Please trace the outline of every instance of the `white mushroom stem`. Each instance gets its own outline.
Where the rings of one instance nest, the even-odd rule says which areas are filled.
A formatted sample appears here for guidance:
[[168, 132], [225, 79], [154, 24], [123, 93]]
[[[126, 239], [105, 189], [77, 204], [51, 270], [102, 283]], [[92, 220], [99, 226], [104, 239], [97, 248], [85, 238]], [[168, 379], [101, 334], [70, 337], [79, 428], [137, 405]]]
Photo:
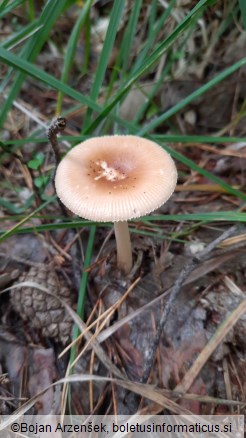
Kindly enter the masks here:
[[125, 274], [129, 273], [132, 267], [132, 250], [131, 246], [130, 235], [127, 222], [115, 222], [114, 225], [115, 234], [117, 251], [117, 264], [120, 270], [122, 270]]

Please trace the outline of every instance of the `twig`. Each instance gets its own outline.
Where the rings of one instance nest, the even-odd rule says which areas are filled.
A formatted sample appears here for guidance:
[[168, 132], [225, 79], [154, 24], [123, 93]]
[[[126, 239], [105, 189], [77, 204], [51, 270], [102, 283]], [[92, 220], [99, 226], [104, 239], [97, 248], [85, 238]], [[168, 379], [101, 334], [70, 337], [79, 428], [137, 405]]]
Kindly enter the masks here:
[[212, 242], [202, 251], [195, 257], [188, 261], [180, 273], [180, 274], [175, 282], [166, 304], [158, 325], [157, 329], [156, 334], [149, 349], [147, 358], [145, 364], [143, 375], [140, 381], [142, 383], [146, 383], [148, 380], [155, 357], [156, 351], [158, 347], [161, 335], [171, 309], [185, 281], [191, 273], [197, 266], [217, 245], [237, 231], [238, 231], [239, 227], [240, 226], [236, 225], [227, 230], [223, 233], [216, 239]]
[[[60, 162], [60, 151], [57, 136], [58, 133], [65, 130], [66, 126], [66, 119], [62, 117], [58, 117], [51, 125], [48, 130], [47, 132], [47, 136], [51, 144], [52, 148], [55, 158], [55, 168], [52, 177], [52, 182], [55, 192], [55, 176], [59, 162]], [[62, 214], [66, 217], [68, 217], [68, 213], [67, 210], [58, 197], [58, 201]]]
[[51, 125], [48, 129], [47, 134], [47, 136], [52, 146], [55, 157], [56, 163], [56, 168], [60, 160], [60, 154], [59, 147], [57, 139], [57, 134], [60, 132], [65, 130], [66, 126], [66, 119], [62, 117], [58, 117]]

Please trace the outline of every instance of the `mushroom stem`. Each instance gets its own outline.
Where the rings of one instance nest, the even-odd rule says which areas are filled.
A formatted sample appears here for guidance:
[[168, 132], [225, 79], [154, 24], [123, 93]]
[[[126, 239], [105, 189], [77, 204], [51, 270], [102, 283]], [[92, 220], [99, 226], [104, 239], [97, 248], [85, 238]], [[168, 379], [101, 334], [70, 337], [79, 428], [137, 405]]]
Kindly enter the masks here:
[[114, 225], [115, 234], [117, 251], [117, 264], [118, 268], [122, 270], [125, 274], [129, 273], [132, 267], [132, 250], [131, 246], [130, 235], [128, 227], [128, 223], [126, 221], [124, 222], [115, 222]]

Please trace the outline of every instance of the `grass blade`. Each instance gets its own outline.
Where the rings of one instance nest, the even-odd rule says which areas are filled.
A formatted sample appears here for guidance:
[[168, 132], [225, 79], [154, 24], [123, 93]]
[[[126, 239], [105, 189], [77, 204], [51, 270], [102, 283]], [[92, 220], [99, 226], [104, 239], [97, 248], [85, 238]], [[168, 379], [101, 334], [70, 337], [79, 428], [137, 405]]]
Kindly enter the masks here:
[[90, 126], [84, 128], [83, 133], [86, 134], [94, 131], [104, 118], [107, 117], [110, 112], [116, 105], [136, 81], [144, 74], [149, 70], [151, 66], [157, 62], [158, 60], [166, 51], [177, 39], [180, 35], [184, 33], [190, 26], [192, 21], [197, 19], [203, 9], [211, 3], [211, 0], [200, 0], [198, 3], [177, 28], [173, 31], [169, 37], [164, 40], [142, 64], [137, 71], [133, 73], [124, 86], [122, 86], [109, 105], [104, 108], [97, 118], [94, 120]]
[[153, 29], [151, 30], [150, 35], [145, 46], [138, 56], [136, 61], [133, 67], [133, 71], [137, 71], [141, 66], [151, 49], [154, 43], [154, 41], [158, 35], [164, 25], [172, 10], [177, 0], [171, 0], [166, 10], [162, 15], [159, 20], [155, 25]]
[[31, 63], [18, 57], [18, 56], [8, 51], [2, 47], [0, 47], [0, 60], [18, 70], [24, 74], [28, 74], [38, 80], [43, 82], [49, 86], [64, 93], [73, 98], [82, 104], [90, 107], [98, 111], [100, 110], [100, 106], [95, 103], [91, 100], [67, 85], [58, 80], [51, 75], [43, 71]]
[[215, 77], [185, 98], [182, 101], [175, 105], [163, 114], [152, 121], [143, 128], [139, 130], [137, 134], [140, 136], [150, 132], [166, 120], [174, 115], [190, 103], [226, 78], [245, 65], [246, 65], [246, 57], [245, 57], [224, 70]]
[[1, 5], [0, 6], [0, 18], [4, 17], [6, 15], [14, 9], [20, 6], [23, 2], [23, 0], [18, 0], [14, 1], [8, 5], [9, 1], [10, 0], [3, 0]]
[[[205, 223], [224, 222], [232, 223], [237, 222], [246, 223], [246, 213], [235, 211], [221, 211], [222, 212], [180, 214], [170, 215], [155, 215], [147, 216], [131, 221], [133, 224], [134, 222], [149, 221], [153, 222], [159, 221], [187, 222], [201, 221]], [[34, 231], [39, 232], [51, 231], [54, 230], [79, 228], [85, 226], [94, 226], [96, 225], [102, 227], [112, 227], [112, 224], [106, 223], [101, 223], [99, 224], [91, 221], [83, 220], [75, 220], [68, 222], [60, 222], [59, 224], [51, 223], [29, 227], [22, 227], [23, 223], [27, 222], [29, 217], [21, 222], [13, 229], [7, 231], [0, 230], [0, 242], [1, 242], [11, 235], [19, 233], [29, 233]], [[35, 216], [38, 210], [37, 210], [30, 216]], [[43, 205], [38, 209], [41, 210], [46, 205]]]
[[[0, 46], [0, 60], [14, 68], [20, 71], [33, 77], [38, 80], [43, 82], [49, 86], [64, 93], [73, 98], [82, 104], [87, 106], [98, 112], [100, 112], [102, 109], [98, 104], [89, 98], [78, 92], [74, 89], [58, 80], [51, 75], [43, 71], [31, 63], [18, 57], [18, 56], [8, 51]], [[121, 119], [115, 115], [111, 115], [112, 118], [118, 121], [121, 125], [127, 129], [128, 129], [132, 126], [126, 121]], [[135, 131], [138, 129], [136, 127]], [[131, 128], [134, 129], [134, 127]]]
[[[86, 292], [87, 283], [88, 279], [88, 271], [86, 270], [90, 265], [93, 252], [93, 249], [96, 231], [97, 228], [94, 224], [90, 229], [89, 239], [88, 242], [85, 257], [83, 268], [83, 272], [79, 291], [79, 295], [77, 305], [77, 312], [83, 321], [84, 319], [84, 304]], [[79, 331], [78, 332], [78, 327], [76, 326], [74, 334], [75, 339], [78, 335]]]
[[[35, 60], [46, 40], [49, 33], [60, 14], [66, 4], [66, 0], [48, 0], [43, 10], [39, 20], [38, 25], [41, 26], [40, 30], [35, 34], [33, 38], [28, 41], [23, 52], [21, 56], [25, 59], [28, 59], [31, 63]], [[0, 118], [0, 126], [1, 128], [7, 116], [8, 111], [12, 105], [13, 100], [15, 99], [19, 92], [25, 77], [24, 73], [18, 72], [9, 91], [8, 96], [5, 102], [1, 111]]]
[[142, 0], [138, 0], [140, 1], [135, 2], [132, 8], [129, 20], [123, 38], [119, 51], [116, 61], [114, 65], [111, 77], [109, 82], [106, 99], [107, 101], [112, 92], [113, 86], [119, 73], [121, 77], [124, 77], [126, 72], [129, 58], [130, 51], [132, 46], [134, 36], [137, 28], [137, 24], [142, 4]]
[[[74, 58], [78, 41], [80, 34], [82, 28], [86, 20], [92, 4], [94, 0], [87, 0], [82, 9], [74, 26], [70, 37], [67, 45], [66, 52], [62, 74], [61, 81], [63, 84], [67, 82]], [[61, 114], [62, 103], [63, 99], [64, 93], [60, 91], [58, 95], [56, 110], [57, 115]]]
[[191, 160], [178, 152], [165, 145], [164, 148], [168, 153], [191, 169], [196, 171], [200, 174], [211, 180], [215, 183], [219, 184], [222, 187], [229, 193], [235, 196], [244, 201], [246, 201], [246, 194], [234, 188], [230, 185], [226, 183], [222, 180], [205, 169], [197, 165]]
[[[93, 101], [97, 100], [104, 78], [109, 59], [112, 52], [113, 46], [118, 28], [119, 23], [124, 9], [125, 4], [125, 0], [113, 2], [113, 7], [110, 16], [110, 20], [102, 50], [99, 61], [90, 97]], [[89, 109], [84, 120], [84, 127], [88, 126], [92, 113]]]
[[246, 4], [245, 0], [239, 0], [239, 4], [241, 12], [243, 24], [244, 24], [244, 28], [246, 31]]
[[52, 197], [52, 198], [45, 202], [33, 211], [27, 216], [9, 230], [2, 233], [2, 235], [0, 238], [0, 243], [7, 239], [9, 237], [14, 234], [16, 234], [22, 225], [25, 223], [34, 216], [40, 211], [56, 199], [56, 196]]
[[2, 45], [5, 49], [11, 49], [20, 44], [25, 40], [29, 38], [35, 34], [35, 32], [39, 31], [42, 27], [43, 26], [39, 25], [37, 20], [33, 22], [32, 22], [21, 30], [4, 41]]

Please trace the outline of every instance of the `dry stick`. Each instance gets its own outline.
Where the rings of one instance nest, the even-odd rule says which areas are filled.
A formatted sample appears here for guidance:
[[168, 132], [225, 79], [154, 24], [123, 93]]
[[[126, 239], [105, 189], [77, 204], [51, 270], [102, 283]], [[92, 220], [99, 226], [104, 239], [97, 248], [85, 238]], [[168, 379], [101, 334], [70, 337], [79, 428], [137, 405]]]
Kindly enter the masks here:
[[[57, 138], [57, 134], [60, 132], [64, 131], [66, 127], [66, 119], [62, 117], [58, 117], [51, 125], [48, 129], [47, 134], [47, 136], [51, 144], [52, 148], [55, 158], [55, 168], [52, 177], [52, 183], [55, 191], [56, 191], [55, 186], [55, 177], [58, 165], [60, 161], [60, 152], [58, 143]], [[62, 203], [58, 197], [59, 208], [60, 207], [62, 214], [66, 217], [68, 217], [68, 213], [65, 207]]]
[[180, 274], [175, 282], [166, 304], [164, 310], [160, 319], [156, 334], [149, 349], [147, 358], [145, 364], [143, 375], [140, 381], [142, 383], [147, 383], [152, 367], [160, 340], [161, 335], [171, 309], [185, 281], [191, 273], [197, 266], [217, 245], [230, 236], [239, 229], [239, 225], [235, 225], [227, 230], [223, 233], [216, 239], [212, 242], [202, 251], [195, 257], [194, 257], [185, 265]]

